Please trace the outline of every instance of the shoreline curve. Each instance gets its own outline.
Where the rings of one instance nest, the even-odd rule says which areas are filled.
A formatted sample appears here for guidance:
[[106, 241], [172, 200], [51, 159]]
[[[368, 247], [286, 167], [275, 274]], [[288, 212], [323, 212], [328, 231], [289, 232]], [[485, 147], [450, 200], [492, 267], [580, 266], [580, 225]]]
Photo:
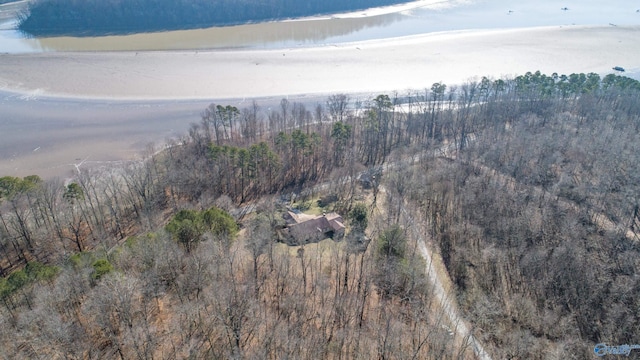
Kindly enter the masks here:
[[553, 26], [513, 29], [471, 30], [433, 33], [328, 46], [286, 49], [124, 52], [54, 52], [0, 55], [0, 89], [33, 97], [44, 96], [66, 98], [120, 100], [188, 100], [262, 97], [301, 94], [359, 93], [419, 89], [436, 82], [458, 84], [473, 78], [485, 76], [497, 78], [535, 71], [564, 73], [595, 72], [601, 74], [610, 73], [613, 66], [622, 66], [632, 74], [640, 69], [640, 26], [618, 27], [594, 26]]

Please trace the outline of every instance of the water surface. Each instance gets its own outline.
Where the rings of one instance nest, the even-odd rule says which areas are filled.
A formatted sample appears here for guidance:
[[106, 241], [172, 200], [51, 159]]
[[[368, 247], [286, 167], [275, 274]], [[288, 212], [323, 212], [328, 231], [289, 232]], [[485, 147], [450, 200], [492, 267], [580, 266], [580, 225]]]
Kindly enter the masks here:
[[190, 50], [245, 48], [256, 49], [319, 46], [328, 46], [352, 42], [389, 38], [437, 32], [477, 29], [511, 28], [545, 26], [588, 25], [628, 26], [640, 24], [640, 4], [634, 4], [627, 0], [570, 0], [566, 1], [548, 0], [529, 1], [501, 0], [461, 0], [423, 1], [420, 7], [402, 11], [369, 16], [376, 13], [373, 9], [357, 12], [347, 16], [340, 16], [211, 28], [113, 36], [76, 38], [72, 37], [28, 38], [14, 30], [15, 20], [11, 15], [25, 2], [0, 6], [0, 52], [14, 53], [48, 51], [99, 51]]

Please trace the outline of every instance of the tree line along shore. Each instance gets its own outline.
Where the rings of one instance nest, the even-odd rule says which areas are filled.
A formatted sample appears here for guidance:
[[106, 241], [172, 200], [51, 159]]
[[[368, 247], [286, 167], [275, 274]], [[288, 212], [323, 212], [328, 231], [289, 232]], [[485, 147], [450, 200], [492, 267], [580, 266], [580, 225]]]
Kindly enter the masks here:
[[[505, 80], [483, 79], [458, 86], [437, 83], [421, 91], [404, 94], [382, 94], [366, 101], [355, 101], [341, 93], [312, 108], [282, 99], [279, 107], [266, 111], [255, 104], [243, 109], [212, 103], [183, 138], [143, 161], [106, 169], [83, 169], [72, 182], [42, 181], [38, 176], [0, 178], [0, 324], [3, 356], [10, 358], [57, 357], [145, 358], [168, 357], [290, 357], [299, 358], [412, 356], [428, 359], [453, 359], [469, 353], [469, 344], [451, 338], [452, 328], [434, 308], [434, 294], [424, 276], [424, 265], [416, 254], [417, 235], [431, 240], [452, 281], [453, 296], [485, 348], [495, 358], [532, 358], [570, 354], [587, 358], [597, 343], [630, 344], [640, 335], [639, 292], [640, 169], [638, 131], [640, 124], [640, 81], [612, 74], [602, 78], [596, 74], [547, 75], [536, 72]], [[312, 208], [343, 213], [348, 229], [342, 244], [293, 247], [278, 243], [285, 203], [302, 211]]]

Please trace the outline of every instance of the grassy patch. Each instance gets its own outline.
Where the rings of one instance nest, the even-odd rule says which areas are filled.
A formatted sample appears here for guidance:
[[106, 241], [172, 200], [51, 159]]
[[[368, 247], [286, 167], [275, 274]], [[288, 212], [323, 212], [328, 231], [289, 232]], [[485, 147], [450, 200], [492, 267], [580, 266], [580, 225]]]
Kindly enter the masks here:
[[320, 206], [321, 202], [319, 197], [315, 197], [317, 198], [308, 199], [304, 201], [294, 202], [292, 208], [299, 210], [305, 214], [310, 215], [320, 215], [324, 212], [329, 212], [329, 206], [323, 206], [325, 207]]

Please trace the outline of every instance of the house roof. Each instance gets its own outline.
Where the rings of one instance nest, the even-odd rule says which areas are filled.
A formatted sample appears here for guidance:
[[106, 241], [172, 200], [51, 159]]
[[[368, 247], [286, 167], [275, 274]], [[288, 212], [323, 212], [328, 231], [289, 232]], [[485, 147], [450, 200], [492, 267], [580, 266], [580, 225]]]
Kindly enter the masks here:
[[291, 216], [292, 218], [301, 221], [289, 226], [289, 230], [293, 236], [298, 237], [314, 236], [318, 234], [323, 234], [332, 231], [339, 231], [344, 229], [345, 227], [341, 216], [335, 213], [331, 213], [324, 215], [318, 216], [304, 220], [299, 217], [295, 217]]
[[287, 224], [287, 225], [291, 225], [296, 224], [299, 222], [298, 215], [295, 213], [291, 211], [287, 211], [287, 213], [283, 215]]

